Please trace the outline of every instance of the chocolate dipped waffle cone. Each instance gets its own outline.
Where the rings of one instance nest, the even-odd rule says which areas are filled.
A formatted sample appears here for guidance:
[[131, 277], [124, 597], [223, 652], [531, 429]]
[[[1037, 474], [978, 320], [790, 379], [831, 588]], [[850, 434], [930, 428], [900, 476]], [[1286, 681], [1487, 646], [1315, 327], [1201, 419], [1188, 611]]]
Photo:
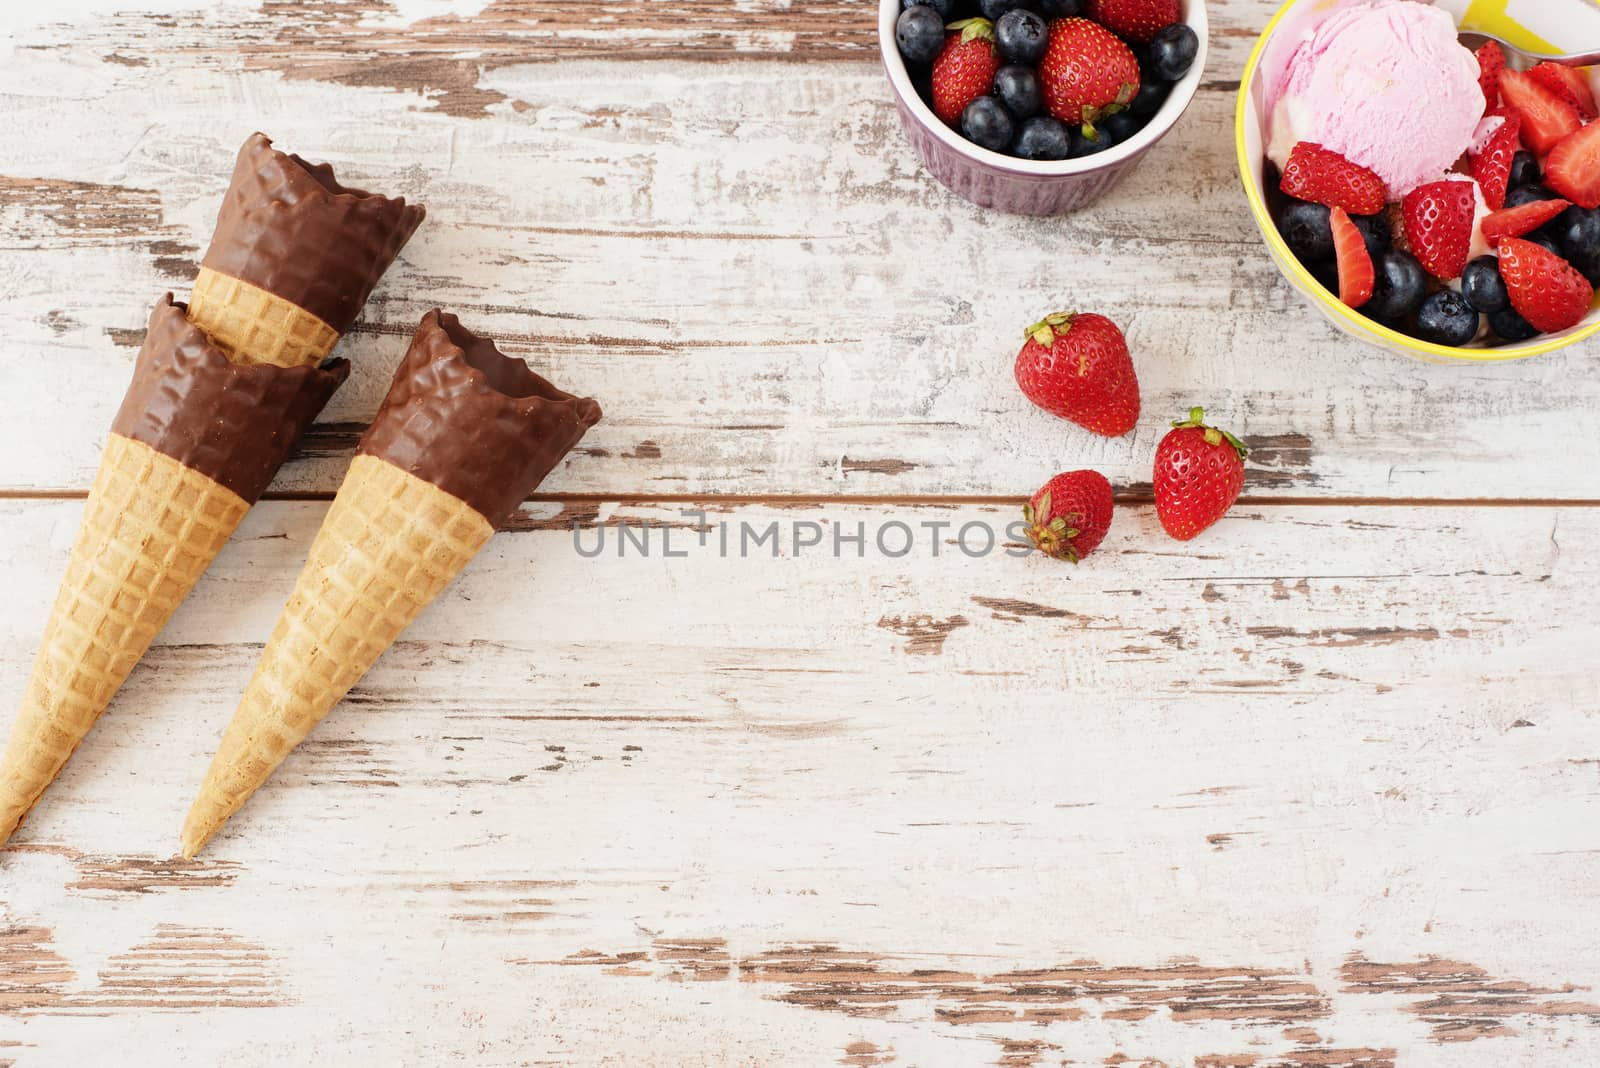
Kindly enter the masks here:
[[191, 589], [349, 370], [345, 361], [331, 361], [325, 368], [236, 365], [185, 317], [185, 309], [168, 295], [155, 306], [130, 386], [114, 423], [56, 602], [48, 619], [19, 714], [0, 765], [0, 844], [4, 843], [67, 761], [159, 631]]
[[310, 550], [309, 557], [220, 745], [182, 830], [182, 853], [193, 857], [469, 561], [601, 415], [597, 403], [567, 394], [462, 326], [455, 316], [434, 310], [426, 314]]
[[328, 164], [314, 164], [272, 148], [270, 139], [257, 132], [242, 147], [191, 297], [188, 315], [237, 361], [288, 367], [319, 364], [356, 319], [378, 281], [425, 216], [422, 206], [340, 185]]

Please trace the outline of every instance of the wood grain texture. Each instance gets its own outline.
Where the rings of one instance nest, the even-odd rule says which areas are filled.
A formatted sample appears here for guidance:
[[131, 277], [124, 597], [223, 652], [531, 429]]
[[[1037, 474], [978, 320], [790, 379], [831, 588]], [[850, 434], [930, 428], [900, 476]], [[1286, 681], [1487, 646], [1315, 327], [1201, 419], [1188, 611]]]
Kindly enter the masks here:
[[[566, 384], [598, 396], [609, 415], [547, 487], [554, 492], [637, 493], [1024, 494], [1057, 467], [1092, 464], [1134, 492], [1148, 483], [1149, 457], [1169, 418], [1198, 401], [1256, 445], [1250, 492], [1299, 497], [1600, 498], [1600, 443], [1582, 428], [1600, 392], [1587, 348], [1512, 367], [1436, 367], [1400, 361], [1333, 334], [1278, 278], [1246, 213], [1232, 168], [1232, 84], [1270, 4], [1247, 0], [1215, 4], [1214, 74], [1180, 125], [1113, 200], [1077, 216], [1040, 222], [979, 212], [925, 177], [903, 139], [882, 75], [862, 50], [865, 7], [666, 3], [637, 5], [631, 18], [589, 5], [540, 6], [552, 22], [590, 16], [615, 29], [546, 34], [531, 8], [495, 3], [474, 19], [437, 20], [413, 34], [416, 48], [466, 54], [480, 89], [506, 97], [480, 117], [441, 113], [422, 74], [395, 86], [364, 55], [397, 35], [366, 1], [302, 0], [160, 20], [102, 16], [61, 31], [30, 31], [0, 75], [0, 97], [17, 132], [0, 150], [0, 306], [12, 323], [0, 385], [18, 403], [0, 433], [0, 483], [13, 490], [84, 489], [156, 293], [186, 287], [238, 142], [259, 127], [301, 152], [330, 157], [353, 179], [427, 201], [431, 215], [341, 348], [357, 367], [278, 490], [331, 492], [420, 314], [444, 304]], [[1010, 378], [1021, 326], [1059, 306], [1102, 309], [1126, 326], [1144, 384], [1145, 416], [1134, 434], [1108, 442], [1030, 408]], [[577, 42], [679, 40], [711, 52], [642, 63], [595, 58]], [[754, 27], [779, 16], [799, 29], [749, 49], [701, 22]], [[558, 62], [506, 28], [512, 23], [579, 56]], [[341, 55], [371, 77], [360, 86], [316, 58]], [[796, 62], [812, 42], [837, 63]], [[272, 47], [280, 68], [258, 69], [254, 50]]]
[[[279, 496], [331, 493], [418, 317], [443, 304], [608, 412], [577, 453], [195, 862], [174, 859], [177, 828], [327, 505], [273, 500], [256, 508], [0, 862], [0, 1065], [228, 1063], [1139, 1066], [1143, 1068], [1473, 1068], [1600, 1063], [1600, 950], [1591, 891], [1600, 875], [1600, 685], [1591, 592], [1600, 581], [1600, 440], [1585, 428], [1600, 395], [1590, 348], [1518, 365], [1466, 368], [1408, 364], [1337, 338], [1276, 277], [1237, 194], [1230, 139], [1233, 87], [1269, 0], [1212, 2], [1212, 69], [1188, 116], [1112, 201], [1067, 220], [1015, 220], [971, 209], [922, 175], [897, 126], [864, 2], [484, 0], [392, 6], [385, 0], [138, 0], [0, 38], [0, 310], [9, 316], [0, 392], [0, 499], [0, 706], [15, 705], [153, 299], [188, 287], [237, 144], [257, 127], [361, 183], [426, 201], [431, 215], [341, 348], [357, 370], [275, 487]], [[1017, 499], [1058, 468], [1095, 466], [1137, 502], [1165, 419], [1199, 401], [1251, 441], [1250, 502], [1189, 546], [1164, 540], [1148, 506], [1121, 507], [1106, 546], [1078, 569], [1005, 555]], [[1126, 326], [1144, 384], [1145, 418], [1128, 439], [1105, 442], [1030, 409], [1009, 378], [1020, 326], [1060, 306], [1094, 306]]]
[[[955, 540], [966, 523], [1008, 524], [1011, 508], [823, 505], [808, 508], [599, 506], [575, 535], [543, 504], [494, 541], [194, 865], [168, 861], [179, 820], [325, 506], [269, 501], [256, 509], [5, 856], [0, 1035], [36, 1043], [47, 1063], [153, 1027], [150, 1012], [198, 1015], [174, 1064], [376, 1052], [429, 1062], [1350, 1066], [1581, 1063], [1600, 1055], [1600, 945], [1587, 918], [1599, 866], [1594, 621], [1564, 612], [1600, 580], [1600, 515], [1587, 508], [1472, 508], [1242, 509], [1184, 552], [1170, 550], [1148, 508], [1121, 508], [1104, 548], [1076, 570], [1036, 558], [966, 557]], [[0, 508], [1, 578], [15, 605], [0, 623], [0, 701], [13, 700], [81, 504], [14, 501]], [[791, 523], [866, 534], [865, 556], [792, 549]], [[782, 551], [721, 555], [721, 529], [763, 531], [778, 523]], [[876, 532], [898, 522], [924, 534], [906, 557], [879, 553]]]

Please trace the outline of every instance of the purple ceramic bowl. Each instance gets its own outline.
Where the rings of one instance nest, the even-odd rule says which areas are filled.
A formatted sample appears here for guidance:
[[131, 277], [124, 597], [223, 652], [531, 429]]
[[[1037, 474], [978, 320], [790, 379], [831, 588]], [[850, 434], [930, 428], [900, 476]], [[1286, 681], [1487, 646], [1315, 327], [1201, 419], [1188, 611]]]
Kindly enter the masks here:
[[894, 39], [895, 23], [902, 9], [901, 0], [880, 0], [879, 38], [880, 50], [906, 135], [929, 171], [954, 192], [979, 206], [1015, 214], [1056, 215], [1087, 206], [1113, 188], [1174, 125], [1193, 99], [1202, 77], [1208, 51], [1205, 0], [1184, 0], [1185, 20], [1199, 37], [1199, 51], [1189, 73], [1175, 85], [1161, 109], [1143, 129], [1123, 144], [1080, 160], [1029, 161], [989, 151], [965, 139], [958, 131], [944, 124], [918, 95]]

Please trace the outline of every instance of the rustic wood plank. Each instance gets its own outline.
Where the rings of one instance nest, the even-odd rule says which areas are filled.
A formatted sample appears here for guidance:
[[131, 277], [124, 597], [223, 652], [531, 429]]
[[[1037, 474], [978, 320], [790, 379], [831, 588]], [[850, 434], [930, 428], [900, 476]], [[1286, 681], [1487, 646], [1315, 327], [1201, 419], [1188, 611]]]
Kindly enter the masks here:
[[[259, 506], [25, 828], [19, 848], [0, 857], [0, 1040], [24, 1041], [17, 1063], [62, 1063], [192, 1013], [172, 1064], [307, 1058], [319, 1049], [471, 1063], [1185, 1064], [1373, 1068], [1600, 1058], [1600, 948], [1588, 917], [1600, 868], [1593, 615], [1570, 611], [1596, 585], [1600, 509], [1247, 507], [1183, 550], [1162, 539], [1148, 507], [1121, 508], [1104, 550], [1076, 569], [1037, 559], [967, 558], [952, 541], [965, 523], [1010, 523], [1013, 510], [975, 507], [712, 508], [706, 547], [677, 506], [531, 506], [414, 627], [198, 863], [169, 861], [180, 816], [325, 508], [313, 502]], [[82, 505], [66, 501], [0, 504], [0, 578], [13, 607], [0, 618], [0, 704], [13, 703]], [[720, 556], [719, 523], [755, 529], [811, 522], [868, 534], [865, 558], [807, 550]], [[920, 533], [916, 551], [895, 559], [877, 552], [875, 532], [896, 521]], [[652, 555], [615, 555], [622, 527], [653, 532]], [[609, 551], [585, 561], [566, 526], [577, 515], [585, 548], [606, 524]]]
[[[427, 200], [432, 215], [343, 347], [358, 369], [278, 489], [331, 492], [413, 324], [429, 306], [446, 304], [559, 378], [598, 395], [609, 414], [547, 489], [581, 493], [1024, 494], [1058, 466], [1093, 465], [1137, 493], [1166, 419], [1200, 401], [1258, 445], [1250, 492], [1301, 497], [1600, 498], [1600, 440], [1583, 428], [1600, 395], [1588, 348], [1520, 365], [1468, 368], [1415, 365], [1337, 337], [1277, 278], [1247, 218], [1232, 169], [1230, 84], [1270, 3], [1241, 0], [1216, 5], [1215, 77], [1178, 129], [1113, 200], [1066, 220], [1019, 220], [983, 213], [948, 195], [922, 173], [900, 133], [881, 73], [857, 48], [863, 28], [827, 3], [784, 13], [831, 43], [823, 66], [773, 59], [774, 51], [812, 46], [775, 40], [738, 63], [672, 60], [622, 68], [611, 62], [511, 63], [550, 56], [502, 34], [531, 10], [498, 4], [417, 39], [442, 51], [470, 45], [480, 88], [506, 97], [483, 117], [443, 114], [415, 90], [321, 80], [304, 50], [352, 48], [350, 33], [389, 41], [372, 4], [309, 0], [188, 18], [94, 17], [62, 30], [30, 30], [0, 76], [0, 97], [17, 132], [0, 147], [0, 307], [11, 324], [0, 382], [15, 411], [0, 431], [0, 490], [79, 491], [87, 486], [154, 296], [187, 285], [237, 142], [258, 126], [305, 153], [330, 155], [355, 178]], [[1021, 324], [1060, 305], [1102, 308], [1127, 326], [1144, 383], [1145, 417], [1133, 436], [1109, 443], [1031, 409], [1008, 375]], [[755, 27], [780, 7], [673, 2], [549, 40], [648, 40], [683, 14]], [[264, 30], [291, 42], [281, 71], [253, 69], [239, 51]], [[727, 38], [684, 31], [725, 58], [747, 55]]]

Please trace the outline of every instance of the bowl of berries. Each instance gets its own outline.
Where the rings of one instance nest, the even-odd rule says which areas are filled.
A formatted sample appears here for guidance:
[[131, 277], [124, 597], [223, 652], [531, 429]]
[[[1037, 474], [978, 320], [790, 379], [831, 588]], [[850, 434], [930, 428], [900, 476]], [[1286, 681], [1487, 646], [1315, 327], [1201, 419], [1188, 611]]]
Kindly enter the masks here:
[[1283, 277], [1339, 329], [1381, 348], [1436, 362], [1516, 359], [1563, 349], [1600, 331], [1600, 107], [1596, 107], [1600, 68], [1579, 67], [1566, 48], [1600, 48], [1600, 10], [1585, 0], [1541, 0], [1536, 5], [1489, 0], [1288, 0], [1261, 36], [1246, 66], [1238, 99], [1236, 137], [1240, 170], [1254, 218]]
[[1084, 207], [1112, 189], [1173, 126], [1194, 97], [1206, 60], [1207, 25], [1203, 0], [880, 0], [880, 49], [906, 135], [931, 174], [956, 193], [979, 206], [1016, 214], [1054, 215]]

